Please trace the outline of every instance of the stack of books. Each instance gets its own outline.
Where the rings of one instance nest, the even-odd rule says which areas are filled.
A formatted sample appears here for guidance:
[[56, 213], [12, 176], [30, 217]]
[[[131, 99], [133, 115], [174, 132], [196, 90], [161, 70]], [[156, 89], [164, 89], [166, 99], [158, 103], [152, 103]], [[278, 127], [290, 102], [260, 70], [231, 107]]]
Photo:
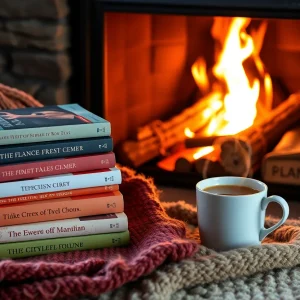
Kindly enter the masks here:
[[64, 105], [8, 110], [0, 111], [0, 258], [17, 258], [45, 254], [125, 245], [129, 242], [128, 221], [124, 211], [123, 195], [119, 192], [119, 185], [121, 181], [121, 172], [116, 166], [110, 123], [86, 110], [77, 104]]

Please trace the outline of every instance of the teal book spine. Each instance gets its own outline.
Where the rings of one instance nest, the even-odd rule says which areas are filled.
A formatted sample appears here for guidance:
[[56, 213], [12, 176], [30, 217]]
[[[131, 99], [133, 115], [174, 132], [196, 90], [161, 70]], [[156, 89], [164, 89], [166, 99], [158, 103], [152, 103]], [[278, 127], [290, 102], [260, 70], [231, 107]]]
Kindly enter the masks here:
[[39, 107], [32, 107], [19, 109], [5, 110], [0, 111], [0, 145], [22, 144], [64, 140], [87, 138], [109, 136], [111, 135], [111, 124], [106, 120], [81, 107], [79, 104], [68, 104], [67, 105], [63, 105]]
[[41, 240], [19, 242], [3, 244], [0, 245], [0, 259], [21, 258], [42, 255], [54, 253], [67, 252], [79, 250], [87, 250], [104, 248], [113, 247], [124, 246], [128, 244], [130, 240], [130, 235], [128, 230], [122, 232], [102, 234], [98, 234], [85, 236], [81, 236], [60, 238]]
[[4, 145], [0, 146], [0, 165], [10, 164], [14, 163], [53, 159], [64, 158], [78, 156], [83, 155], [104, 153], [113, 151], [113, 142], [112, 137], [97, 137], [95, 138], [91, 138], [77, 139], [57, 141], [51, 141], [40, 143], [33, 143], [10, 145]]

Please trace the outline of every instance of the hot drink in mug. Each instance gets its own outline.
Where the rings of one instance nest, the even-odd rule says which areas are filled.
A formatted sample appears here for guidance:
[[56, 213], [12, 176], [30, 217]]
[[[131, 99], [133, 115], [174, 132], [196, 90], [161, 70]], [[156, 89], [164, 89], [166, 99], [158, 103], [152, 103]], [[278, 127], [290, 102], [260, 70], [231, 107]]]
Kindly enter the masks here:
[[[203, 245], [218, 251], [223, 251], [241, 247], [259, 245], [266, 236], [285, 222], [289, 214], [289, 208], [287, 203], [281, 196], [273, 196], [267, 197], [267, 185], [257, 180], [243, 177], [229, 177], [218, 177], [205, 179], [197, 183], [196, 187], [198, 223], [200, 232], [200, 238]], [[270, 202], [276, 202], [282, 207], [283, 215], [280, 221], [269, 229], [264, 227], [266, 208]]]

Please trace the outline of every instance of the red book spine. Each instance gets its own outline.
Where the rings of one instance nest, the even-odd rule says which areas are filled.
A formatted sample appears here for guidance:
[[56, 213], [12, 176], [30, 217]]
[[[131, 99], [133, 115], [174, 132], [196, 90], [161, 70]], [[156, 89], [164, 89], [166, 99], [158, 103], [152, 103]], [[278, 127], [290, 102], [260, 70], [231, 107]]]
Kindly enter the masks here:
[[79, 189], [68, 190], [55, 192], [51, 192], [35, 194], [31, 194], [27, 195], [10, 197], [2, 198], [0, 198], [0, 205], [13, 204], [23, 202], [28, 202], [44, 200], [56, 199], [68, 197], [77, 196], [97, 194], [105, 193], [113, 191], [118, 191], [119, 189], [119, 185], [115, 184], [116, 185], [110, 185], [93, 187], [89, 188]]
[[70, 173], [90, 171], [98, 169], [106, 168], [110, 168], [114, 167], [116, 163], [115, 156], [113, 152], [99, 154], [79, 156], [56, 159], [45, 160], [22, 163], [13, 164], [5, 165], [0, 166], [0, 182], [5, 182], [18, 180], [29, 179], [39, 177], [50, 176]]

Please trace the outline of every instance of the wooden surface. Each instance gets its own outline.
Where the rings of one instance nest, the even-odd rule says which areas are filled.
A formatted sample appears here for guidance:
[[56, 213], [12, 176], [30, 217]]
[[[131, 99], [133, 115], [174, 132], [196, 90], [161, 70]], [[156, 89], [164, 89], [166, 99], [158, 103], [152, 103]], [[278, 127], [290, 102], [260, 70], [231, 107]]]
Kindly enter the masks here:
[[[177, 188], [162, 186], [158, 186], [158, 188], [162, 191], [161, 196], [161, 200], [167, 202], [182, 200], [184, 200], [188, 203], [195, 206], [196, 204], [196, 199], [195, 190], [191, 189]], [[298, 201], [288, 201], [290, 209], [290, 213], [289, 218], [300, 218], [300, 195]], [[275, 217], [280, 217], [282, 216], [282, 212], [281, 208], [278, 204], [272, 203], [271, 203], [267, 209], [267, 215], [271, 215]]]

